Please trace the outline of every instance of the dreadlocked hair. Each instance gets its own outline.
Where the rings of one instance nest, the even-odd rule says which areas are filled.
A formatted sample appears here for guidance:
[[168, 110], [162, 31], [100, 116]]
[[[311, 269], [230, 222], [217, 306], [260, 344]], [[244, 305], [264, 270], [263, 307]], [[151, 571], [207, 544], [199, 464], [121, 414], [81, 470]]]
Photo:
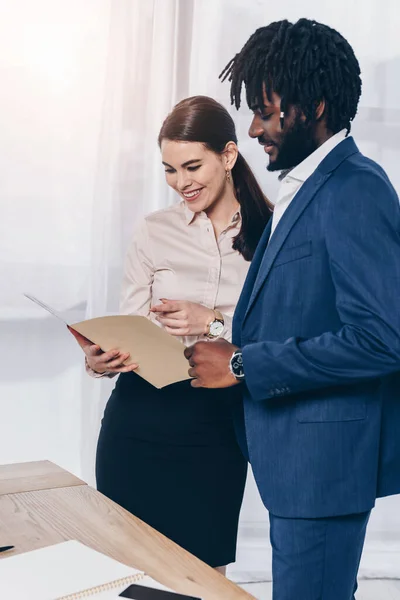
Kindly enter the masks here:
[[308, 122], [314, 120], [316, 109], [320, 101], [324, 100], [326, 105], [324, 114], [328, 130], [336, 133], [345, 127], [350, 133], [351, 123], [356, 114], [361, 91], [360, 67], [352, 48], [343, 36], [335, 30], [315, 21], [303, 18], [293, 24], [286, 20], [278, 21], [256, 30], [241, 50], [228, 64], [219, 76], [222, 81], [226, 79], [231, 82], [231, 102], [238, 109], [241, 103], [241, 92], [243, 83], [246, 89], [246, 98], [249, 108], [262, 102], [264, 88], [269, 102], [273, 91], [281, 97], [281, 110], [284, 114], [290, 105], [295, 105], [303, 112]]

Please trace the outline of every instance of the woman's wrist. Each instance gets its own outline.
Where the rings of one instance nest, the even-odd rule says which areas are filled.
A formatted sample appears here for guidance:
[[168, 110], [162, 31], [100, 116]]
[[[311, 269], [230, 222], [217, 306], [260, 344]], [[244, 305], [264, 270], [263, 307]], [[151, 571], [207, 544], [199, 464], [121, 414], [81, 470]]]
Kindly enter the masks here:
[[203, 330], [204, 335], [208, 335], [210, 331], [210, 325], [215, 319], [215, 313], [213, 309], [209, 309], [209, 311], [207, 315], [207, 319], [204, 328], [204, 332]]
[[212, 312], [212, 317], [207, 326], [206, 332], [204, 335], [209, 339], [215, 339], [219, 338], [222, 334], [224, 330], [224, 317], [220, 311], [214, 309]]
[[85, 356], [85, 363], [86, 369], [88, 369], [94, 373], [98, 375], [103, 375], [107, 372], [106, 371], [100, 372], [97, 370], [89, 363], [88, 358], [89, 357]]

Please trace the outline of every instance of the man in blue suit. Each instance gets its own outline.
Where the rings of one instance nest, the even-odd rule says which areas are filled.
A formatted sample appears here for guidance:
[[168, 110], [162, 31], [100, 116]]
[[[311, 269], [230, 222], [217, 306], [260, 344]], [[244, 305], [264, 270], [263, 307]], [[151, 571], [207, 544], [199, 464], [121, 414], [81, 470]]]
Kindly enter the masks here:
[[361, 154], [349, 133], [361, 92], [360, 69], [352, 48], [339, 33], [323, 25], [303, 18], [294, 25], [285, 20], [257, 30], [224, 71], [232, 82], [231, 99], [239, 108], [242, 84], [246, 87], [247, 102], [254, 115], [248, 134], [259, 141], [269, 157], [269, 171], [282, 171], [281, 188], [273, 215], [256, 252], [234, 316], [233, 342], [198, 343], [185, 351], [195, 387], [243, 386], [243, 406], [238, 407], [237, 432], [244, 451], [248, 453], [260, 494], [269, 512], [273, 556], [274, 600], [351, 600], [355, 593], [357, 573], [370, 512], [378, 496], [400, 493], [400, 212], [399, 200], [383, 168]]

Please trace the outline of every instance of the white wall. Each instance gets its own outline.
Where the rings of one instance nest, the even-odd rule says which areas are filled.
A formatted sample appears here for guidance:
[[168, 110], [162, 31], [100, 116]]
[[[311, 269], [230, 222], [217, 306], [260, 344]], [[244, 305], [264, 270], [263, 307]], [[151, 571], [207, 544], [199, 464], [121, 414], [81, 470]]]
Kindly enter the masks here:
[[77, 473], [80, 469], [80, 395], [81, 361], [74, 343], [58, 323], [45, 317], [21, 295], [22, 291], [34, 292], [56, 306], [70, 310], [77, 319], [84, 316], [84, 301], [87, 291], [94, 181], [103, 97], [109, 22], [109, 0], [58, 0], [12, 1], [0, 0], [0, 77], [1, 81], [0, 108], [0, 198], [1, 208], [0, 231], [0, 340], [0, 463], [49, 458]]

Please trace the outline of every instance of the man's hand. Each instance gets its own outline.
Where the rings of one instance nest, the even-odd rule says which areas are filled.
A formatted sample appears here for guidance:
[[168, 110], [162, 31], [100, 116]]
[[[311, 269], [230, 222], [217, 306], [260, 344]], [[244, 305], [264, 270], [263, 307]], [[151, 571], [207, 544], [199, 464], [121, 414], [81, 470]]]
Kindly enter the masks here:
[[233, 386], [240, 383], [231, 372], [229, 366], [233, 352], [239, 348], [223, 339], [212, 341], [213, 342], [200, 341], [185, 349], [184, 354], [190, 365], [189, 376], [194, 378], [191, 382], [192, 387], [217, 388], [224, 388]]

